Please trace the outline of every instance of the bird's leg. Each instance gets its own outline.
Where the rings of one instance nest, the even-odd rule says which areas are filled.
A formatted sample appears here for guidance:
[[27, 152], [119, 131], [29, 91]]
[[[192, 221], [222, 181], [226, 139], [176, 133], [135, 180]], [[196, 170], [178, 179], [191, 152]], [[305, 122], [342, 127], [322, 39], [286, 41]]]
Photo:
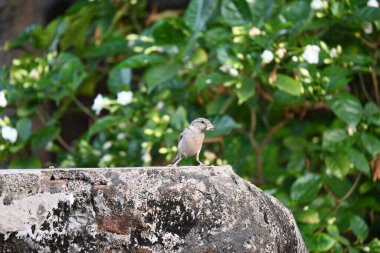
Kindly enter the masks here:
[[176, 167], [178, 163], [182, 160], [181, 156], [178, 154], [177, 154], [172, 163], [172, 164], [167, 165], [171, 167]]
[[199, 157], [201, 149], [199, 149], [196, 155], [196, 159], [199, 164], [199, 166], [203, 166], [204, 164], [200, 161]]
[[179, 158], [178, 159], [175, 163], [172, 164], [173, 167], [176, 167], [178, 163], [183, 159]]

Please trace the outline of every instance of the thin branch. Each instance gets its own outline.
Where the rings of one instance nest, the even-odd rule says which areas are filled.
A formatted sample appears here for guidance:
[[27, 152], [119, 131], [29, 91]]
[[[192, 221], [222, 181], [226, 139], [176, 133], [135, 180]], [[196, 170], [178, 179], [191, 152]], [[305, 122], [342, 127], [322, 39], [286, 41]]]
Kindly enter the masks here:
[[[66, 150], [67, 151], [72, 152], [74, 151], [66, 141], [59, 135], [58, 134], [57, 140]], [[46, 124], [46, 120], [43, 114], [44, 114], [44, 110], [41, 108], [39, 108], [35, 111], [37, 112], [37, 116], [41, 123], [44, 125]]]
[[91, 118], [91, 119], [96, 120], [96, 118], [94, 114], [85, 106], [83, 105], [81, 101], [80, 101], [74, 96], [73, 95], [73, 100], [76, 105], [87, 115]]
[[72, 153], [74, 152], [74, 149], [62, 138], [59, 134], [57, 137], [57, 141], [68, 151]]
[[368, 101], [373, 102], [373, 100], [369, 94], [365, 86], [365, 81], [364, 83], [363, 75], [361, 74], [359, 74], [359, 77], [361, 88], [365, 96]]
[[260, 85], [260, 87], [259, 85], [257, 91], [259, 95], [269, 102], [273, 102], [274, 100], [273, 96], [265, 90], [265, 88]]
[[376, 71], [377, 67], [377, 50], [375, 49], [372, 56], [373, 58], [373, 63], [371, 69], [371, 75], [374, 88], [376, 102], [380, 107], [380, 99], [379, 88], [379, 84], [377, 79], [377, 75]]
[[346, 193], [343, 197], [337, 200], [337, 206], [335, 208], [334, 212], [336, 212], [345, 200], [347, 200], [351, 195], [357, 186], [361, 178], [361, 174], [359, 174], [356, 178], [353, 185], [351, 187]]
[[261, 149], [264, 149], [269, 142], [275, 132], [283, 127], [289, 120], [289, 118], [285, 118], [285, 119], [274, 126], [270, 128], [269, 132], [268, 132], [260, 146]]
[[255, 151], [256, 157], [256, 162], [257, 180], [257, 184], [264, 184], [263, 172], [262, 167], [262, 151], [254, 136], [255, 136], [255, 133], [257, 125], [257, 114], [255, 109], [254, 108], [250, 108], [250, 118], [251, 120], [250, 125], [250, 129], [248, 134], [248, 138], [250, 142], [251, 145]]
[[251, 118], [250, 127], [249, 134], [252, 135], [255, 133], [257, 125], [257, 119], [256, 110], [252, 108], [250, 108], [250, 120]]
[[360, 40], [368, 47], [372, 49], [376, 49], [377, 45], [377, 43], [371, 42], [367, 40], [362, 37], [360, 37]]

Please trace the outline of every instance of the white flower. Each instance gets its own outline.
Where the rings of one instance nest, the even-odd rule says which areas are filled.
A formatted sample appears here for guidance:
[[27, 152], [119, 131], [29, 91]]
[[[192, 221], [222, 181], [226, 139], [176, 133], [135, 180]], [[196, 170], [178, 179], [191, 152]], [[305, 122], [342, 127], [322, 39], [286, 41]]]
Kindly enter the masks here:
[[98, 94], [94, 100], [92, 107], [92, 110], [95, 111], [96, 115], [99, 115], [101, 111], [105, 106], [107, 104], [107, 100], [100, 94]]
[[112, 141], [108, 141], [104, 143], [102, 148], [105, 150], [110, 149], [108, 148], [112, 147], [113, 143]]
[[40, 75], [40, 73], [37, 69], [33, 69], [29, 74], [31, 78], [36, 79], [36, 80], [39, 79]]
[[262, 32], [259, 28], [255, 27], [252, 27], [249, 31], [249, 35], [250, 37], [254, 37], [259, 35], [263, 33]]
[[264, 64], [267, 64], [271, 62], [274, 58], [274, 57], [273, 53], [269, 50], [264, 50], [262, 54], [261, 53], [261, 58]]
[[298, 62], [298, 57], [296, 56], [292, 56], [292, 58], [291, 58], [293, 62]]
[[229, 71], [229, 66], [227, 65], [223, 65], [221, 66], [220, 66], [219, 70], [223, 72], [224, 72], [224, 73]]
[[280, 59], [284, 57], [287, 51], [285, 48], [280, 48], [278, 49], [277, 49], [275, 53]]
[[363, 29], [366, 34], [371, 34], [373, 31], [373, 27], [372, 23], [368, 22], [365, 22], [362, 26]]
[[238, 70], [234, 68], [230, 68], [229, 70], [229, 74], [234, 77], [237, 77], [239, 74]]
[[329, 53], [331, 58], [336, 58], [338, 56], [338, 52], [337, 48], [332, 48]]
[[122, 105], [126, 105], [131, 103], [132, 102], [133, 94], [131, 91], [122, 91], [117, 94], [117, 103], [121, 104]]
[[313, 10], [321, 10], [323, 7], [323, 1], [321, 0], [313, 0], [310, 5]]
[[352, 136], [352, 134], [353, 136], [356, 131], [356, 128], [354, 127], [349, 126], [347, 129], [348, 135]]
[[367, 2], [367, 6], [370, 7], [378, 8], [379, 6], [379, 4], [377, 0], [370, 0]]
[[143, 162], [147, 163], [151, 162], [152, 158], [149, 152], [147, 150], [145, 151], [144, 152], [141, 158], [143, 161]]
[[121, 140], [125, 139], [126, 135], [127, 134], [121, 133], [119, 133], [116, 138], [118, 139], [116, 140]]
[[310, 64], [318, 64], [319, 60], [319, 54], [320, 50], [319, 46], [313, 45], [307, 45], [304, 52], [303, 51], [302, 57]]
[[7, 105], [7, 100], [5, 96], [5, 92], [4, 91], [0, 91], [0, 107], [6, 107]]
[[165, 106], [163, 105], [165, 105], [163, 101], [159, 101], [156, 106], [157, 109], [160, 110]]
[[8, 126], [3, 126], [2, 129], [2, 137], [7, 140], [8, 140], [13, 143], [17, 140], [18, 133], [16, 129]]
[[101, 158], [99, 163], [107, 164], [108, 163], [112, 161], [113, 160], [113, 156], [111, 154], [107, 154], [105, 155]]

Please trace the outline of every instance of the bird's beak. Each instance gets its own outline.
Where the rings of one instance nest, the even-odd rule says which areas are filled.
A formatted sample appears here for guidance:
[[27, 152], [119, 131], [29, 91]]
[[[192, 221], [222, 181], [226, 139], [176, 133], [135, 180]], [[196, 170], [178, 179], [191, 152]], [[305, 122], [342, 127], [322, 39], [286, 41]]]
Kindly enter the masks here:
[[210, 122], [207, 126], [206, 130], [210, 130], [210, 131], [214, 130], [214, 127]]

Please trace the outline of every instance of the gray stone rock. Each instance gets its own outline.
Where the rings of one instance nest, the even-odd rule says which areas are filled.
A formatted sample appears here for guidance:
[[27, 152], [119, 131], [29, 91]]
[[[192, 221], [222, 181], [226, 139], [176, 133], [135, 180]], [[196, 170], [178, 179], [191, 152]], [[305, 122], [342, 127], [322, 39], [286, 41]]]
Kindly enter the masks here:
[[35, 170], [0, 170], [0, 252], [210, 252], [271, 252], [307, 252], [304, 243], [291, 213], [277, 200], [236, 175], [229, 165], [219, 167], [182, 167], [176, 168], [162, 167], [102, 169], [57, 169]]

